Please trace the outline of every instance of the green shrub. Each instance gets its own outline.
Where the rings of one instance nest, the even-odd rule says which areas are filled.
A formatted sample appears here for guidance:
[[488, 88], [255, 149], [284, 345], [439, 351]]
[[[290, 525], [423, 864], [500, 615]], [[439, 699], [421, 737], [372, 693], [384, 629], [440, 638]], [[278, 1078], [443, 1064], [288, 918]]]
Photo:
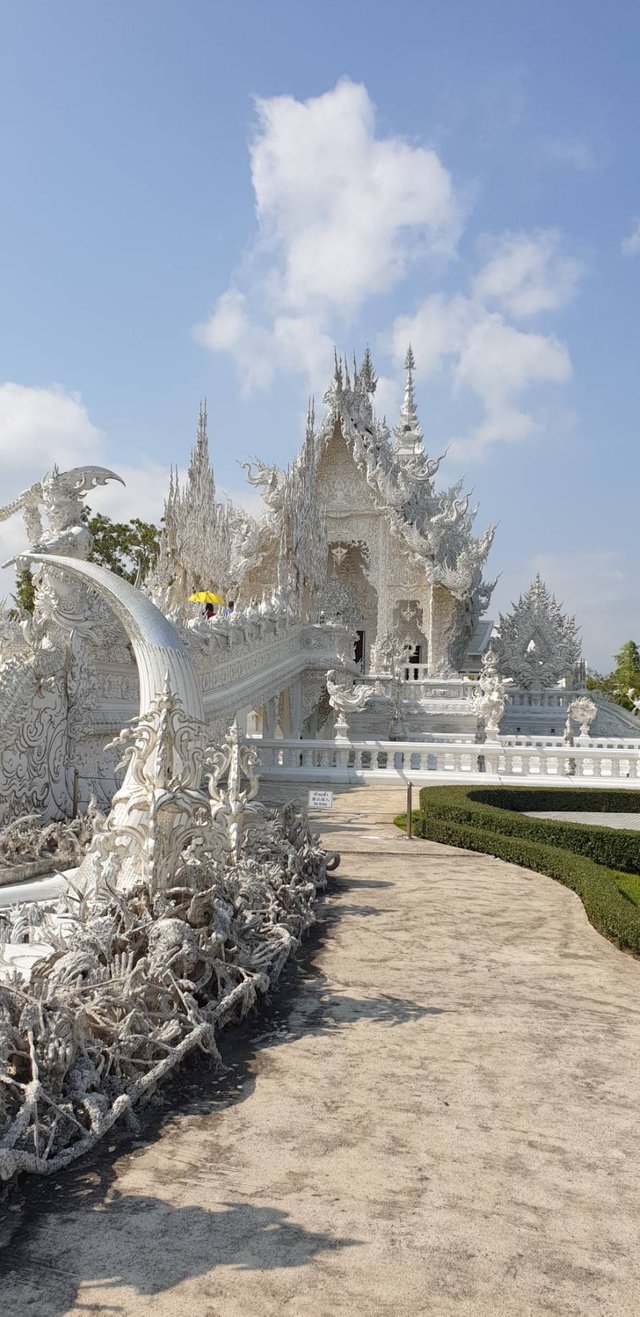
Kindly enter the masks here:
[[535, 820], [517, 813], [517, 809], [578, 809], [606, 813], [605, 806], [614, 811], [639, 812], [640, 792], [602, 791], [577, 792], [571, 789], [448, 787], [424, 788], [420, 794], [420, 814], [414, 817], [414, 832], [424, 838], [491, 855], [547, 875], [565, 884], [580, 896], [591, 923], [616, 945], [640, 954], [640, 876], [640, 836], [635, 833], [548, 820]]
[[[445, 818], [451, 822], [466, 823], [497, 833], [525, 838], [569, 850], [577, 854], [588, 856], [599, 864], [628, 873], [640, 874], [640, 835], [636, 832], [555, 820], [530, 818], [519, 811], [530, 810], [573, 809], [578, 793], [562, 789], [482, 788], [459, 787], [425, 788], [420, 795], [422, 817], [426, 809], [435, 816]], [[612, 792], [611, 810], [620, 811], [630, 799], [640, 806], [640, 792]], [[606, 792], [594, 792], [598, 797], [605, 796]], [[581, 803], [586, 793], [581, 792]], [[573, 798], [568, 804], [565, 797]]]

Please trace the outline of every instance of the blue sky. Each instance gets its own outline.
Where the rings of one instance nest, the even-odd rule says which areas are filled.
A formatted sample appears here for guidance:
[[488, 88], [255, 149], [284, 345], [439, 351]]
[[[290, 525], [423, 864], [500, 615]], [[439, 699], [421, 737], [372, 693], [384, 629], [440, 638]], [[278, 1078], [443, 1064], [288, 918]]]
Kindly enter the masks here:
[[[159, 516], [167, 467], [187, 462], [199, 397], [207, 395], [217, 483], [237, 496], [243, 482], [236, 460], [253, 453], [285, 463], [300, 443], [307, 393], [319, 395], [330, 372], [330, 344], [360, 353], [369, 341], [381, 379], [380, 404], [394, 423], [404, 348], [410, 335], [417, 359], [419, 411], [430, 451], [453, 445], [442, 474], [451, 481], [464, 471], [480, 503], [478, 526], [500, 522], [489, 565], [502, 575], [494, 599], [503, 610], [538, 569], [582, 624], [587, 658], [600, 667], [628, 635], [640, 636], [637, 578], [640, 239], [639, 102], [640, 11], [637, 4], [498, 0], [382, 4], [377, 0], [206, 3], [202, 0], [64, 0], [60, 3], [4, 0], [1, 13], [0, 440], [3, 503], [53, 462], [104, 461], [128, 476], [127, 495], [97, 494], [105, 511]], [[3, 557], [22, 542], [19, 521], [1, 526]]]

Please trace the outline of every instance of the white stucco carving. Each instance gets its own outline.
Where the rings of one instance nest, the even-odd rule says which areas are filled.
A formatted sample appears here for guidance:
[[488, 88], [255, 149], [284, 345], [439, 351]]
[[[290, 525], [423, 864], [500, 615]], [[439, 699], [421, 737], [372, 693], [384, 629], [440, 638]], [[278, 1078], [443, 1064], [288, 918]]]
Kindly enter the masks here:
[[580, 725], [580, 738], [588, 738], [591, 726], [598, 712], [597, 705], [588, 695], [584, 694], [572, 700], [568, 707], [567, 720], [569, 727], [572, 719]]
[[[242, 744], [236, 722], [221, 746], [207, 746], [200, 684], [180, 634], [143, 593], [98, 565], [51, 554], [47, 569], [89, 583], [109, 604], [125, 627], [138, 663], [141, 711], [117, 738], [125, 775], [107, 819], [93, 818], [94, 833], [76, 874], [72, 893], [52, 906], [15, 908], [0, 916], [0, 1063], [9, 1082], [0, 1093], [0, 1179], [8, 1180], [21, 1171], [50, 1174], [83, 1153], [196, 1045], [216, 1055], [215, 1032], [229, 1017], [244, 1013], [275, 978], [310, 921], [315, 890], [325, 882], [326, 858], [299, 812], [292, 808], [272, 817], [256, 804], [255, 750]], [[26, 560], [41, 566], [46, 555], [31, 553]], [[30, 838], [32, 820], [15, 826]]]
[[[218, 739], [238, 715], [241, 726], [281, 735], [316, 736], [332, 716], [324, 676], [331, 667], [347, 671], [357, 652], [359, 672], [390, 679], [352, 727], [402, 737], [444, 732], [486, 735], [560, 729], [566, 717], [517, 694], [548, 689], [575, 668], [579, 645], [574, 621], [563, 613], [539, 579], [505, 618], [493, 643], [500, 676], [512, 682], [502, 690], [495, 672], [483, 668], [475, 702], [460, 685], [445, 707], [437, 697], [438, 683], [459, 682], [466, 671], [477, 673], [491, 637], [491, 622], [474, 623], [492, 593], [482, 576], [494, 529], [473, 536], [475, 511], [459, 483], [440, 494], [433, 485], [442, 461], [427, 456], [415, 402], [413, 353], [408, 351], [401, 416], [393, 436], [374, 410], [376, 380], [369, 352], [353, 367], [337, 360], [319, 423], [310, 405], [302, 449], [285, 472], [259, 461], [248, 465], [249, 481], [263, 490], [265, 511], [255, 519], [218, 500], [208, 449], [206, 409], [202, 408], [186, 483], [171, 477], [159, 558], [143, 590], [176, 631], [200, 698], [202, 721]], [[124, 612], [96, 594], [97, 576], [58, 571], [57, 558], [84, 563], [92, 545], [81, 515], [84, 494], [115, 474], [100, 467], [47, 475], [0, 514], [26, 513], [37, 583], [35, 613], [19, 621], [0, 613], [0, 821], [26, 811], [51, 819], [69, 816], [76, 782], [81, 809], [93, 794], [104, 810], [120, 786], [114, 739], [149, 696], [143, 667], [142, 686]], [[597, 732], [634, 736], [634, 716], [595, 695]], [[187, 598], [195, 587], [211, 588], [236, 601], [234, 612], [208, 619]]]
[[498, 634], [493, 643], [500, 670], [518, 685], [526, 689], [549, 687], [572, 672], [580, 657], [580, 642], [575, 619], [563, 613], [560, 607], [538, 574], [529, 589], [506, 616], [500, 616]]
[[497, 655], [494, 650], [489, 650], [483, 661], [481, 673], [477, 684], [478, 688], [474, 703], [475, 710], [478, 716], [479, 739], [497, 740], [500, 730], [500, 725], [507, 702], [506, 689], [508, 684], [499, 671]]
[[374, 686], [365, 684], [354, 685], [353, 680], [343, 674], [339, 674], [334, 668], [326, 673], [326, 683], [330, 705], [338, 714], [335, 731], [336, 740], [347, 740], [349, 730], [346, 716], [347, 712], [356, 712], [363, 709], [375, 692]]

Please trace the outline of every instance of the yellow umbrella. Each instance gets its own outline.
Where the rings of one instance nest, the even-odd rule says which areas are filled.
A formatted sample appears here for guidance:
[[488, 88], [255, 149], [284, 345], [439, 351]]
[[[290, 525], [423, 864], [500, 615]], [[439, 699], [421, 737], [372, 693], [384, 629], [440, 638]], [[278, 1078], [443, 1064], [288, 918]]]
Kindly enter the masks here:
[[194, 602], [204, 604], [224, 605], [225, 599], [217, 594], [210, 592], [204, 591], [202, 592], [197, 592], [189, 596], [189, 602]]

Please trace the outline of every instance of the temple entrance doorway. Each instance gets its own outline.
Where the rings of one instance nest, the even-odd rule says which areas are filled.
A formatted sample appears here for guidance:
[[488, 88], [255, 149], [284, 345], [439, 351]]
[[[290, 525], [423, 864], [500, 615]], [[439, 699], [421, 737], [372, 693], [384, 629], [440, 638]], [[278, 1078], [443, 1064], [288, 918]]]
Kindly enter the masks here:
[[365, 634], [364, 630], [358, 630], [354, 648], [354, 660], [363, 672], [364, 671], [365, 649]]
[[370, 644], [375, 636], [378, 608], [377, 592], [369, 579], [369, 551], [364, 541], [352, 542], [333, 542], [329, 545], [330, 557], [338, 584], [348, 592], [348, 601], [341, 618], [352, 626], [357, 638], [354, 649], [354, 660], [364, 672], [367, 659], [367, 636]]
[[413, 679], [417, 681], [419, 674], [416, 665], [422, 664], [422, 645], [418, 644], [408, 657], [408, 664], [412, 665], [405, 670], [405, 680]]

